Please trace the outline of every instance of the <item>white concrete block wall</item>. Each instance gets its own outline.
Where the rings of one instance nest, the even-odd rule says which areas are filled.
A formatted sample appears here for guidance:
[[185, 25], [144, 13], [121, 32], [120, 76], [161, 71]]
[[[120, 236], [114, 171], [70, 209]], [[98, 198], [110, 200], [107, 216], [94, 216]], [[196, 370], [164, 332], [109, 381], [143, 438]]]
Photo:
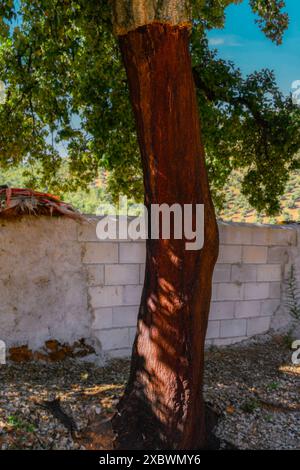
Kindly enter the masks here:
[[[218, 261], [214, 271], [211, 309], [207, 335], [207, 344], [219, 346], [237, 342], [253, 335], [266, 332], [270, 327], [273, 315], [281, 306], [281, 292], [285, 266], [289, 261], [290, 248], [297, 244], [297, 235], [294, 227], [281, 227], [226, 223], [219, 223], [220, 251]], [[141, 241], [97, 242], [98, 246], [106, 243], [106, 250], [101, 247], [93, 260], [91, 256], [95, 249], [95, 238], [90, 227], [79, 229], [79, 241], [85, 245], [84, 261], [87, 267], [91, 308], [94, 312], [93, 330], [96, 337], [101, 341], [103, 349], [112, 357], [119, 357], [130, 353], [135, 334], [135, 328], [145, 269], [145, 242]], [[103, 260], [96, 272], [93, 261]], [[118, 254], [115, 246], [118, 242]]]
[[[0, 314], [1, 329], [0, 338], [8, 341], [9, 345], [27, 343], [33, 347], [40, 347], [45, 340], [55, 336], [60, 340], [69, 340], [84, 337], [92, 338], [110, 357], [122, 357], [130, 354], [135, 334], [136, 322], [144, 277], [145, 265], [145, 242], [120, 240], [106, 241], [97, 241], [96, 230], [97, 218], [92, 218], [89, 223], [79, 224], [69, 220], [42, 217], [32, 221], [25, 218], [18, 221], [7, 221], [0, 226], [0, 295], [1, 299]], [[220, 251], [218, 261], [214, 271], [212, 301], [206, 343], [218, 346], [233, 343], [266, 331], [272, 326], [282, 326], [287, 320], [283, 306], [283, 281], [293, 261], [300, 267], [300, 251], [297, 226], [293, 225], [279, 227], [228, 223], [219, 223], [220, 239]], [[9, 284], [5, 281], [11, 277], [15, 281]], [[16, 275], [21, 265], [20, 276]], [[18, 249], [13, 248], [18, 243]]]

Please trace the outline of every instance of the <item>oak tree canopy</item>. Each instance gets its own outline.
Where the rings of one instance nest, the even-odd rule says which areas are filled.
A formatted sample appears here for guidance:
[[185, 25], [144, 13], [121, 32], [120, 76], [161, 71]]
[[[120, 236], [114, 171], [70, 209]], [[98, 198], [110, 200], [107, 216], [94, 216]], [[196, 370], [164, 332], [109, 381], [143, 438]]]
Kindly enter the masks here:
[[[143, 192], [140, 159], [133, 116], [129, 102], [128, 87], [112, 25], [112, 6], [109, 0], [0, 0], [0, 78], [6, 85], [6, 103], [0, 105], [0, 166], [5, 168], [25, 162], [29, 185], [36, 188], [47, 187], [50, 191], [60, 192], [86, 187], [95, 177], [99, 167], [109, 169], [109, 188], [115, 197], [121, 192], [137, 200], [142, 200]], [[206, 34], [209, 29], [224, 26], [226, 6], [241, 0], [194, 0], [181, 3], [187, 8], [192, 8], [193, 26], [191, 36], [191, 50], [210, 182], [215, 205], [222, 206], [224, 184], [234, 168], [243, 169], [242, 190], [254, 208], [274, 215], [279, 208], [279, 198], [283, 192], [291, 170], [299, 167], [298, 151], [300, 146], [299, 120], [300, 110], [292, 101], [291, 96], [285, 97], [279, 89], [273, 72], [266, 69], [255, 72], [245, 78], [234, 64], [219, 58], [216, 51], [209, 48]], [[288, 19], [282, 0], [249, 0], [250, 5], [260, 28], [275, 44], [281, 44]], [[38, 174], [30, 172], [31, 164], [38, 168]]]

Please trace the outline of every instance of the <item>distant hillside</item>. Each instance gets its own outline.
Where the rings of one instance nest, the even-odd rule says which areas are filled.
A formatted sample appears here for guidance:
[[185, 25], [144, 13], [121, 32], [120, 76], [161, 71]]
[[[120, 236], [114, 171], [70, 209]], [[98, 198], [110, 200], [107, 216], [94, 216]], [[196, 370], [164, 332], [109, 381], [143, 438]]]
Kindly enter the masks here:
[[[242, 175], [239, 171], [234, 172], [225, 188], [226, 196], [226, 201], [223, 210], [218, 212], [217, 216], [225, 221], [230, 221], [254, 223], [254, 222], [267, 223], [300, 222], [300, 170], [293, 173], [287, 185], [285, 193], [281, 200], [282, 213], [275, 217], [267, 217], [263, 214], [258, 214], [255, 210], [250, 207], [245, 198], [241, 193], [241, 183]], [[64, 200], [69, 202], [81, 211], [85, 213], [96, 214], [99, 206], [105, 202], [111, 202], [110, 197], [105, 188], [105, 179], [99, 172], [99, 177], [88, 191], [79, 190], [75, 192], [69, 192], [61, 195]], [[24, 168], [19, 167], [6, 170], [0, 170], [0, 184], [7, 184], [17, 187], [26, 187], [26, 179], [22, 174]], [[38, 187], [32, 188], [47, 192], [49, 188]]]
[[259, 214], [250, 206], [245, 198], [241, 193], [241, 173], [237, 172], [233, 173], [225, 189], [226, 193], [226, 201], [223, 210], [218, 213], [219, 218], [228, 221], [245, 222], [252, 223], [256, 222], [263, 223], [271, 223], [300, 222], [300, 170], [293, 172], [287, 185], [285, 193], [281, 199], [281, 213], [276, 217], [266, 217], [265, 214]]

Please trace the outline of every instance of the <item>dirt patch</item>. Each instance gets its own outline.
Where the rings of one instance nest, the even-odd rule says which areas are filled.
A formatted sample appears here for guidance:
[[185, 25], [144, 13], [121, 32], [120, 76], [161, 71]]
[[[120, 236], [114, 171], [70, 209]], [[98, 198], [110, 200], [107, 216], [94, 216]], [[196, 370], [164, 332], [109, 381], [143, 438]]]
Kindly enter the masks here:
[[94, 348], [87, 344], [86, 344], [84, 339], [77, 341], [70, 345], [66, 343], [61, 344], [59, 341], [53, 339], [46, 341], [44, 347], [34, 352], [25, 345], [18, 347], [9, 348], [8, 355], [9, 359], [13, 362], [20, 363], [34, 361], [38, 361], [55, 362], [62, 361], [68, 358], [84, 357], [95, 353]]

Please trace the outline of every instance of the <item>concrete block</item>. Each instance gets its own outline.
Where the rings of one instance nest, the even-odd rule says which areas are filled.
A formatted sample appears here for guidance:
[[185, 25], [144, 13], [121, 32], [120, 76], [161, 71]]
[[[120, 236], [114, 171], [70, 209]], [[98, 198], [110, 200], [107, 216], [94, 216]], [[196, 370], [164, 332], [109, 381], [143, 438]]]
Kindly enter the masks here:
[[130, 346], [132, 346], [134, 342], [137, 330], [137, 328], [136, 327], [132, 327], [130, 328], [129, 329], [129, 340]]
[[236, 319], [232, 320], [222, 320], [220, 323], [220, 337], [223, 338], [241, 337], [246, 335], [247, 325], [247, 321], [244, 319]]
[[140, 281], [139, 283], [143, 285], [144, 284], [145, 272], [145, 263], [141, 264], [140, 265]]
[[278, 245], [282, 246], [291, 245], [296, 245], [297, 241], [297, 231], [295, 228], [291, 227], [284, 227], [280, 228], [276, 227], [270, 231], [270, 245]]
[[217, 292], [216, 296], [216, 300], [220, 301], [233, 300], [242, 300], [243, 296], [243, 287], [245, 286], [235, 283], [220, 283], [216, 285]]
[[120, 245], [120, 263], [145, 263], [146, 255], [146, 246], [145, 242], [121, 242]]
[[211, 301], [215, 301], [218, 300], [217, 297], [217, 291], [218, 285], [217, 283], [213, 283], [212, 286], [212, 288]]
[[236, 302], [235, 307], [235, 317], [237, 318], [241, 318], [256, 317], [260, 315], [261, 309], [261, 302], [258, 300], [250, 300], [246, 301], [242, 301]]
[[272, 246], [268, 248], [268, 256], [267, 260], [268, 264], [272, 263], [277, 264], [277, 263], [282, 264], [284, 264], [288, 262], [288, 247]]
[[267, 282], [268, 281], [280, 281], [282, 277], [281, 269], [281, 265], [277, 264], [272, 264], [274, 265], [261, 265], [257, 266], [257, 281]]
[[102, 308], [96, 309], [93, 311], [94, 317], [92, 324], [92, 329], [97, 330], [103, 329], [112, 328], [113, 324], [113, 315], [112, 313], [113, 311], [111, 307], [105, 307], [107, 308]]
[[235, 302], [231, 301], [221, 301], [217, 302], [211, 302], [210, 312], [209, 319], [211, 320], [232, 319], [234, 318], [235, 306]]
[[243, 249], [243, 262], [249, 264], [266, 264], [267, 260], [268, 248], [264, 246], [244, 246]]
[[215, 283], [222, 282], [226, 282], [230, 281], [231, 269], [231, 265], [229, 264], [216, 264], [213, 275], [213, 282]]
[[129, 338], [129, 332], [128, 328], [113, 328], [115, 329], [103, 330], [95, 331], [95, 336], [100, 342], [104, 351], [107, 351], [115, 349], [121, 349], [130, 347]]
[[257, 273], [257, 269], [256, 265], [240, 264], [236, 264], [238, 265], [232, 265], [231, 272], [231, 281], [236, 282], [255, 282], [256, 280]]
[[258, 282], [254, 283], [249, 283], [245, 284], [244, 299], [247, 300], [252, 300], [267, 299], [269, 296], [269, 284], [266, 282]]
[[218, 264], [226, 264], [237, 263], [241, 262], [242, 254], [242, 247], [238, 245], [220, 245], [219, 251]]
[[123, 301], [123, 288], [120, 286], [104, 286], [102, 287], [90, 287], [88, 291], [89, 293], [90, 304], [92, 308], [108, 307], [113, 306], [118, 306], [122, 305]]
[[252, 318], [247, 320], [247, 336], [251, 336], [264, 333], [268, 331], [270, 326], [270, 322], [271, 318], [269, 317], [259, 317], [257, 318]]
[[211, 319], [208, 323], [208, 325], [206, 337], [207, 339], [218, 338], [219, 338], [220, 334], [220, 322], [218, 321], [211, 321]]
[[83, 262], [87, 264], [115, 263], [119, 262], [118, 261], [118, 243], [114, 242], [87, 242], [84, 246]]
[[281, 283], [279, 282], [271, 282], [269, 286], [269, 298], [272, 299], [279, 299], [281, 296]]
[[122, 285], [139, 284], [140, 272], [140, 268], [138, 264], [116, 264], [111, 265], [107, 264], [109, 265], [105, 265], [105, 285]]
[[253, 231], [252, 244], [253, 245], [259, 245], [268, 246], [270, 243], [270, 233], [272, 229], [268, 227], [257, 225]]
[[140, 304], [141, 297], [142, 293], [142, 286], [140, 285], [134, 285], [130, 286], [126, 286], [124, 287], [123, 296], [123, 305], [133, 305], [135, 306]]
[[112, 325], [115, 327], [131, 327], [136, 326], [139, 307], [137, 306], [122, 306], [120, 307], [114, 307], [112, 313]]
[[261, 302], [261, 308], [260, 315], [263, 316], [272, 316], [278, 308], [280, 305], [280, 300], [278, 299], [273, 299], [271, 300], [265, 300]]
[[224, 223], [220, 232], [220, 242], [225, 245], [250, 245], [252, 242], [252, 235], [253, 229], [250, 225], [249, 227], [236, 224]]

